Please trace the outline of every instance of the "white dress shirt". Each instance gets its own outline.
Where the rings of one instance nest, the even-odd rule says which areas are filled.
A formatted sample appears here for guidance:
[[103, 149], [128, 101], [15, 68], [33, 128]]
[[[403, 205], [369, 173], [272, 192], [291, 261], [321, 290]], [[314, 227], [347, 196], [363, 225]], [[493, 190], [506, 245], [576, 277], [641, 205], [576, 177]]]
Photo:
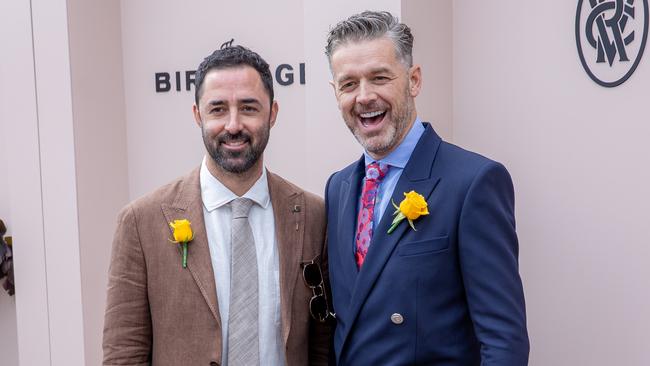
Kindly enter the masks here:
[[[279, 259], [275, 233], [273, 210], [268, 188], [266, 169], [256, 183], [242, 196], [254, 201], [248, 217], [255, 242], [258, 268], [259, 328], [259, 336], [260, 360], [262, 365], [281, 366], [285, 365], [284, 347], [282, 342], [279, 273]], [[222, 365], [227, 366], [228, 354], [228, 321], [229, 313], [231, 265], [231, 210], [228, 203], [238, 196], [227, 188], [208, 171], [205, 157], [200, 170], [200, 183], [205, 223], [212, 265], [215, 279], [222, 330]]]

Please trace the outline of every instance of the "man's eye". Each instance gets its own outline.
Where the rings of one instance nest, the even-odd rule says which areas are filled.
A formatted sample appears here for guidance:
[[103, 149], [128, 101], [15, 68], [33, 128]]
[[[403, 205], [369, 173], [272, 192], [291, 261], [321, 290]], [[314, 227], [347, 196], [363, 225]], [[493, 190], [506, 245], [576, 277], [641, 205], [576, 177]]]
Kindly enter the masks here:
[[256, 108], [252, 106], [246, 105], [242, 107], [242, 110], [246, 112], [253, 112], [257, 111], [257, 108]]
[[342, 90], [348, 90], [353, 88], [356, 84], [355, 82], [346, 82], [341, 85], [339, 89]]
[[224, 111], [224, 108], [220, 107], [215, 107], [210, 110], [210, 113], [220, 113]]

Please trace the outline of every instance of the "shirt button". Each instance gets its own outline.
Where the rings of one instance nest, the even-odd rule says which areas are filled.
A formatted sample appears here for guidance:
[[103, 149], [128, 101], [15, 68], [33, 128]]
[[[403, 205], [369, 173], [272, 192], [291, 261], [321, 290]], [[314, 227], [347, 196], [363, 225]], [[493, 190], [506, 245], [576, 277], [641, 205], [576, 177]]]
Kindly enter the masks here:
[[395, 313], [391, 315], [391, 320], [393, 324], [399, 325], [403, 323], [404, 319], [402, 315], [398, 313]]

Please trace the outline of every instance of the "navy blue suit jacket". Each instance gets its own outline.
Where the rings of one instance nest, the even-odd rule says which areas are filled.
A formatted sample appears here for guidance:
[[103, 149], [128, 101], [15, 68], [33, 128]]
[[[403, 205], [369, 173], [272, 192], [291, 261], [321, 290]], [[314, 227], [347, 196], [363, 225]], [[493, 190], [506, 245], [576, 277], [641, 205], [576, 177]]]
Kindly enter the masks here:
[[[404, 198], [403, 193], [413, 190], [423, 195], [427, 201], [430, 214], [415, 220], [415, 232], [403, 221], [392, 234], [387, 234], [394, 210], [390, 204], [376, 228], [363, 266], [357, 271], [354, 254], [357, 209], [364, 169], [364, 158], [331, 176], [326, 187], [328, 254], [333, 307], [338, 319], [333, 343], [338, 365], [483, 365], [516, 366], [527, 365], [529, 351], [523, 290], [518, 270], [518, 243], [515, 230], [513, 185], [507, 170], [498, 163], [445, 142], [425, 123], [426, 128], [400, 178], [392, 195], [393, 201], [398, 204]], [[403, 322], [397, 325], [391, 321], [391, 315], [396, 313], [402, 316]]]

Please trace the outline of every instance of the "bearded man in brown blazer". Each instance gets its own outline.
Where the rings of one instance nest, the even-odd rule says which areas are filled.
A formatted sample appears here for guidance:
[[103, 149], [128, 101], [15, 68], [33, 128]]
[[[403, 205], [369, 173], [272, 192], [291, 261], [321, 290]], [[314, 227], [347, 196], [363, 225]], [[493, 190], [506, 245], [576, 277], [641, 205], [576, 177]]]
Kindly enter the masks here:
[[[314, 365], [327, 365], [330, 333], [324, 286], [327, 280], [324, 240], [325, 222], [323, 200], [263, 169], [263, 153], [278, 112], [278, 104], [274, 101], [272, 79], [268, 64], [256, 53], [240, 46], [229, 46], [216, 51], [202, 62], [197, 71], [194, 117], [201, 130], [207, 153], [200, 168], [183, 177], [128, 205], [120, 214], [114, 241], [110, 268], [104, 335], [104, 365]], [[182, 239], [170, 224], [178, 220], [189, 220], [192, 234]]]

